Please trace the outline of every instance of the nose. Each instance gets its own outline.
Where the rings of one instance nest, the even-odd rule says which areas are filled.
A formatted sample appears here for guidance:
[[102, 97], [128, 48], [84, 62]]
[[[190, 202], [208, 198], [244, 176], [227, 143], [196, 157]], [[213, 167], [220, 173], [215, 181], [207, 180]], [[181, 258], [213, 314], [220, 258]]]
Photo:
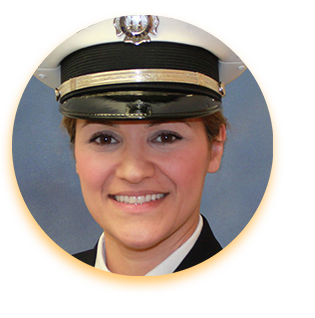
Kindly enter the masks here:
[[116, 176], [121, 179], [127, 181], [132, 184], [138, 184], [143, 180], [147, 178], [153, 177], [155, 173], [155, 168], [154, 164], [150, 158], [150, 156], [145, 150], [140, 147], [134, 147], [128, 146], [125, 150], [122, 155], [121, 159], [117, 167], [116, 172]]

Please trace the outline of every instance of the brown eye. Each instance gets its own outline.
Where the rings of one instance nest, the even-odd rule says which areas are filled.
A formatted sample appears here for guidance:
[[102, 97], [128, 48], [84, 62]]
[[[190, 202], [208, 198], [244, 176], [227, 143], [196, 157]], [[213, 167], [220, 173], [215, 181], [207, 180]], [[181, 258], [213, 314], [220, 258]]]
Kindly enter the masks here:
[[170, 144], [178, 140], [180, 140], [183, 138], [176, 133], [172, 132], [162, 132], [164, 133], [160, 133], [154, 140], [154, 142], [164, 144]]
[[101, 136], [99, 137], [98, 137], [95, 141], [101, 144], [108, 144], [112, 143], [112, 139], [114, 139], [110, 136]]
[[171, 134], [163, 134], [159, 137], [161, 138], [161, 142], [166, 143], [172, 142], [177, 138], [173, 135]]
[[98, 133], [92, 137], [90, 141], [92, 143], [94, 143], [100, 145], [106, 145], [115, 144], [119, 142], [112, 136], [108, 134]]

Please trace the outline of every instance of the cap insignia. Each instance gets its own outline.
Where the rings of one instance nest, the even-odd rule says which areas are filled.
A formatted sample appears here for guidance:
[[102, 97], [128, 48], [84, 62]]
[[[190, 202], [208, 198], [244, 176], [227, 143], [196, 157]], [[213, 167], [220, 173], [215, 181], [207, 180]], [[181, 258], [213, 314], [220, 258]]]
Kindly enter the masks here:
[[134, 102], [127, 105], [126, 108], [126, 113], [128, 117], [133, 117], [137, 116], [139, 118], [143, 118], [151, 115], [151, 106], [144, 102], [140, 100], [138, 100]]
[[127, 16], [119, 17], [114, 19], [114, 28], [115, 26], [117, 36], [125, 35], [124, 42], [127, 43], [131, 43], [137, 45], [142, 44], [140, 43], [150, 42], [151, 40], [148, 33], [155, 35], [157, 34], [157, 28], [159, 24], [159, 19], [157, 16], [145, 15], [136, 15], [134, 16]]

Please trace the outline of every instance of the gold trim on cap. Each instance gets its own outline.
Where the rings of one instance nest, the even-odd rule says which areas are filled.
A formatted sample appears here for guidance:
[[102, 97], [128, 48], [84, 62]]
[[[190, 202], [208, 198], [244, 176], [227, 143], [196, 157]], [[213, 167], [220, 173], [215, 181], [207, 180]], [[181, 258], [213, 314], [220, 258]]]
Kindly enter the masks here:
[[122, 84], [132, 83], [167, 82], [190, 84], [202, 86], [212, 90], [223, 96], [225, 95], [225, 91], [223, 83], [219, 83], [215, 80], [203, 74], [196, 72], [179, 70], [165, 69], [133, 69], [131, 70], [123, 70], [103, 72], [85, 75], [70, 79], [62, 84], [56, 91], [56, 99], [58, 100], [67, 94], [74, 91], [87, 88], [105, 85]]

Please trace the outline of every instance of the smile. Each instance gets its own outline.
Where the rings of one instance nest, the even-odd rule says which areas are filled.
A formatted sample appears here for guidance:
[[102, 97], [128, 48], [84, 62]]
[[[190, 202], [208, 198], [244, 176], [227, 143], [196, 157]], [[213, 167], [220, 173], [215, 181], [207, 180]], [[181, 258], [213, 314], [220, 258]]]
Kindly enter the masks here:
[[161, 193], [157, 193], [159, 194], [150, 194], [142, 196], [134, 196], [120, 195], [116, 195], [112, 196], [115, 200], [121, 203], [130, 204], [142, 204], [158, 200], [163, 198], [168, 194]]

